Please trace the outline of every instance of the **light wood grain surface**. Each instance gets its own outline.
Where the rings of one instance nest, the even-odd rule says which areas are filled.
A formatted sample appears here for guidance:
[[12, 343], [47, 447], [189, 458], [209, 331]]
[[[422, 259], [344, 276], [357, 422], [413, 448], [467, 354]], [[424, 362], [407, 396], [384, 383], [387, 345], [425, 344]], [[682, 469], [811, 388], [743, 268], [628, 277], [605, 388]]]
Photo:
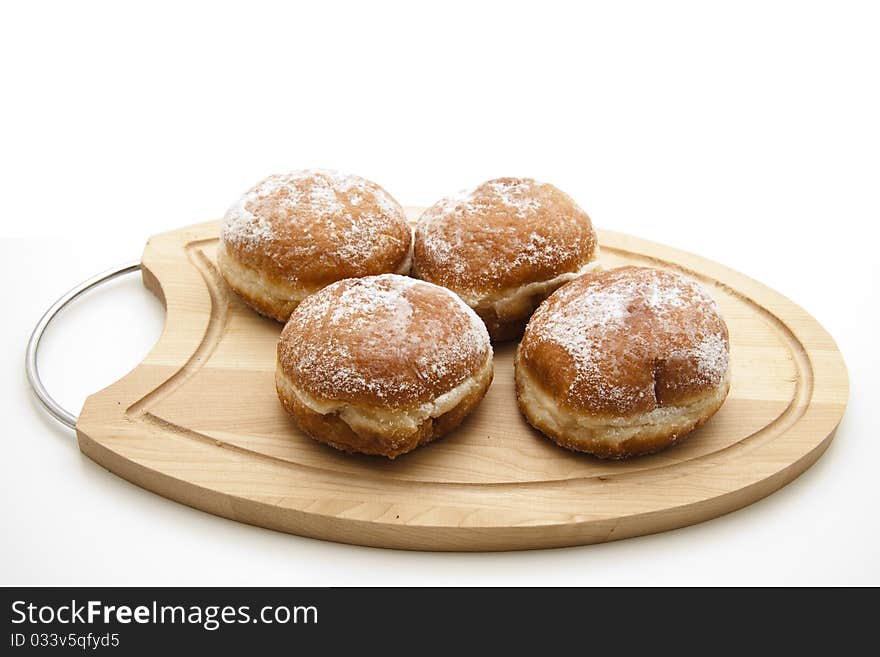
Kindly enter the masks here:
[[235, 520], [293, 533], [355, 544], [423, 550], [507, 550], [584, 544], [619, 539], [688, 525], [738, 509], [780, 488], [810, 466], [829, 444], [845, 409], [849, 385], [843, 360], [832, 338], [810, 315], [784, 297], [741, 274], [694, 255], [618, 233], [599, 231], [606, 268], [632, 263], [674, 269], [701, 281], [718, 301], [731, 331], [732, 392], [717, 416], [679, 445], [659, 454], [623, 462], [609, 462], [563, 450], [527, 426], [518, 411], [514, 397], [512, 343], [495, 348], [495, 381], [479, 409], [454, 433], [396, 460], [342, 454], [301, 435], [281, 408], [274, 392], [275, 345], [282, 325], [250, 312], [225, 286], [214, 265], [219, 222], [207, 222], [150, 238], [142, 258], [144, 283], [164, 301], [167, 314], [163, 335], [144, 361], [121, 380], [87, 399], [76, 430], [81, 450], [98, 463], [130, 481], [176, 501]]

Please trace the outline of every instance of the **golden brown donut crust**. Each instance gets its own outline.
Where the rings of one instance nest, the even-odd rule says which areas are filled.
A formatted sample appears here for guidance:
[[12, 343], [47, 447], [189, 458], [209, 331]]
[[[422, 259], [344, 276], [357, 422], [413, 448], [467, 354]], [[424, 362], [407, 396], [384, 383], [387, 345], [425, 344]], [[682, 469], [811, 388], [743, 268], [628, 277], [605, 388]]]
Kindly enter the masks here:
[[487, 331], [478, 317], [452, 292], [439, 286], [398, 275], [389, 274], [335, 282], [306, 299], [297, 307], [281, 334], [277, 349], [276, 389], [282, 404], [306, 434], [341, 450], [396, 457], [434, 439], [455, 427], [482, 399], [492, 380], [492, 352]]
[[311, 291], [345, 278], [400, 271], [410, 258], [411, 230], [401, 206], [380, 185], [357, 176], [322, 170], [306, 170], [288, 174], [270, 176], [249, 190], [226, 214], [221, 231], [221, 240], [228, 256], [245, 267], [260, 273], [269, 285], [276, 282]]
[[404, 276], [387, 274], [337, 282], [306, 298], [293, 313], [282, 332], [278, 345], [279, 366], [294, 386], [321, 400], [371, 405], [382, 408], [403, 408], [432, 401], [472, 376], [484, 366], [492, 351], [484, 325], [474, 313], [454, 294], [444, 288]]
[[589, 217], [568, 195], [552, 185], [527, 178], [507, 178], [490, 180], [467, 192], [441, 200], [422, 214], [415, 229], [413, 265], [414, 274], [423, 279], [452, 289], [467, 299], [471, 306], [479, 305], [474, 300], [578, 270], [595, 259], [597, 251], [596, 235]]
[[[538, 308], [527, 326], [516, 359], [519, 406], [532, 424], [562, 445], [602, 456], [621, 457], [663, 448], [703, 422], [719, 408], [728, 390], [729, 340], [727, 327], [714, 301], [700, 285], [676, 273], [656, 269], [630, 266], [582, 276], [559, 289]], [[536, 419], [535, 409], [527, 409], [523, 401], [526, 377], [546, 394], [563, 413], [591, 421], [614, 423], [629, 420], [637, 423], [657, 409], [671, 409], [672, 414], [651, 416], [658, 424], [638, 428], [642, 435], [626, 444], [603, 440], [601, 429], [592, 438], [562, 433]], [[663, 431], [663, 423], [678, 427], [673, 431]]]
[[695, 282], [665, 270], [629, 266], [583, 276], [560, 288], [541, 305], [527, 326], [521, 346], [521, 357], [550, 392], [571, 408], [598, 416], [616, 416], [647, 412], [663, 405], [684, 404], [717, 387], [727, 371], [729, 342], [727, 326], [718, 311], [715, 301]]

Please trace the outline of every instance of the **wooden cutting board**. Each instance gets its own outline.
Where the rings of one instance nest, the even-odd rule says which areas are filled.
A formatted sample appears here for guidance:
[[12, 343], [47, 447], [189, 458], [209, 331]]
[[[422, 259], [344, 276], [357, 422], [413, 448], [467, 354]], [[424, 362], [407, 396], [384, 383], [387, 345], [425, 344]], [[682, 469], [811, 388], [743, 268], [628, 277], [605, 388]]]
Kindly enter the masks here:
[[849, 389], [845, 365], [833, 339], [809, 314], [786, 298], [747, 277], [703, 258], [619, 233], [599, 231], [604, 266], [613, 267], [631, 263], [673, 269], [701, 281], [717, 299], [730, 328], [732, 385], [727, 402], [712, 420], [680, 444], [659, 454], [621, 462], [604, 461], [561, 449], [529, 427], [520, 416], [514, 395], [512, 343], [495, 348], [495, 381], [478, 410], [454, 433], [396, 460], [343, 454], [301, 435], [278, 403], [274, 389], [275, 346], [282, 325], [254, 314], [227, 289], [214, 264], [220, 222], [206, 222], [150, 238], [142, 258], [144, 284], [163, 300], [168, 314], [163, 334], [146, 359], [124, 378], [87, 399], [76, 426], [81, 451], [120, 476], [168, 498], [234, 520], [306, 536], [362, 545], [425, 550], [507, 550], [575, 545], [614, 540], [688, 525], [727, 513], [768, 495], [805, 471], [825, 451], [844, 412]]

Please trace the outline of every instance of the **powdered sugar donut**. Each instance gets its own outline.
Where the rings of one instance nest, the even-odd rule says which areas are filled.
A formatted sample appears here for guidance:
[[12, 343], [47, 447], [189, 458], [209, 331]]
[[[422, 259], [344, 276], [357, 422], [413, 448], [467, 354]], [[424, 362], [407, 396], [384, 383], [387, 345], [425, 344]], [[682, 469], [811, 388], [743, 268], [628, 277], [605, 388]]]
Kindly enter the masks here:
[[253, 187], [230, 208], [223, 221], [218, 256], [219, 269], [229, 285], [245, 302], [264, 315], [284, 322], [303, 298], [328, 284], [342, 279], [391, 272], [404, 274], [409, 272], [411, 260], [411, 230], [400, 205], [381, 186], [357, 176], [322, 170], [306, 170], [284, 175], [272, 175]]
[[596, 236], [589, 217], [571, 198], [552, 185], [525, 178], [499, 178], [482, 184], [472, 190], [442, 200], [423, 213], [415, 228], [413, 275], [453, 290], [483, 319], [493, 340], [500, 341], [519, 337], [529, 317], [537, 306], [560, 285], [596, 267], [598, 255]]
[[389, 274], [335, 282], [306, 299], [293, 312], [280, 337], [277, 354], [276, 387], [280, 401], [305, 433], [340, 450], [396, 457], [452, 430], [478, 405], [493, 379], [492, 350], [486, 329], [477, 315], [450, 290], [408, 277]]
[[709, 419], [723, 404], [729, 389], [729, 333], [715, 302], [698, 283], [670, 271], [639, 267], [625, 267], [583, 276], [560, 288], [539, 307], [529, 322], [516, 356], [515, 373], [518, 404], [529, 423], [564, 447], [604, 457], [619, 458], [657, 451], [671, 444]]

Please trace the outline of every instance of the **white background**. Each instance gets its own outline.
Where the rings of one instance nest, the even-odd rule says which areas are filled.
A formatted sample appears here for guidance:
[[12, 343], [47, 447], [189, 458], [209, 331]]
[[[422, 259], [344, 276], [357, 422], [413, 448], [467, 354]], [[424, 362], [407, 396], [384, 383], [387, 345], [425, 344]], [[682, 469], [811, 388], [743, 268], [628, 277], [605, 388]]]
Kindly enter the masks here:
[[[880, 584], [880, 546], [877, 322], [877, 222], [880, 217], [880, 21], [873, 3], [657, 3], [447, 2], [428, 7], [418, 3], [144, 3], [6, 3], [0, 11], [0, 161], [3, 296], [2, 345], [3, 450], [0, 459], [0, 584], [745, 584]], [[244, 526], [178, 505], [129, 484], [79, 455], [72, 433], [45, 416], [26, 389], [22, 363], [26, 336], [39, 315], [57, 295], [88, 275], [139, 255], [148, 235], [220, 216], [235, 197], [266, 174], [313, 166], [345, 169], [378, 181], [404, 204], [422, 204], [494, 176], [525, 175], [551, 181], [574, 196], [599, 225], [691, 250], [747, 273], [786, 294], [817, 317], [837, 339], [851, 371], [851, 402], [833, 445], [816, 465], [788, 487], [742, 511], [686, 529], [599, 546], [505, 554], [410, 553], [339, 545]], [[50, 389], [71, 409], [136, 365], [160, 334], [162, 306], [131, 276], [66, 312], [47, 337], [42, 368]]]

